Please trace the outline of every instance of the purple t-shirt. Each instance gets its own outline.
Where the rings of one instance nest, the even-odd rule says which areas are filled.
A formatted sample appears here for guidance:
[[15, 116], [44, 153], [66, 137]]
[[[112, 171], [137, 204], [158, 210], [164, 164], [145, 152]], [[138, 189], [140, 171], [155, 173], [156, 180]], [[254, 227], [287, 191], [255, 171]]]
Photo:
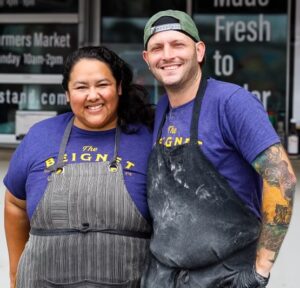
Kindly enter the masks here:
[[[262, 187], [262, 179], [254, 169], [251, 164], [260, 153], [272, 145], [280, 142], [278, 137], [270, 122], [262, 104], [256, 97], [246, 90], [239, 86], [209, 78], [205, 95], [201, 107], [198, 132], [199, 146], [210, 161], [249, 208], [260, 218]], [[194, 101], [192, 101], [174, 109], [170, 108], [164, 125], [160, 142], [167, 146], [181, 145], [189, 141], [190, 133], [190, 127], [192, 112]], [[159, 103], [157, 108], [154, 135], [154, 141], [156, 140], [158, 127], [161, 120], [163, 112], [169, 104], [167, 97], [163, 96]]]
[[[57, 159], [59, 148], [65, 128], [67, 124], [73, 115], [72, 113], [66, 113], [40, 122], [32, 127], [29, 132], [17, 148], [10, 162], [8, 171], [4, 179], [4, 183], [8, 190], [16, 197], [20, 199], [26, 200], [28, 216], [31, 218], [37, 205], [44, 193], [47, 185], [47, 174], [44, 170]], [[149, 215], [146, 197], [146, 173], [148, 158], [151, 150], [152, 142], [152, 135], [146, 127], [140, 126], [136, 133], [130, 134], [121, 133], [119, 150], [120, 164], [122, 165], [125, 184], [129, 193], [140, 212], [145, 218], [149, 219]], [[66, 148], [65, 157], [67, 164], [73, 164], [79, 162], [110, 161], [113, 157], [115, 137], [115, 129], [104, 131], [86, 131], [73, 126], [69, 140]]]

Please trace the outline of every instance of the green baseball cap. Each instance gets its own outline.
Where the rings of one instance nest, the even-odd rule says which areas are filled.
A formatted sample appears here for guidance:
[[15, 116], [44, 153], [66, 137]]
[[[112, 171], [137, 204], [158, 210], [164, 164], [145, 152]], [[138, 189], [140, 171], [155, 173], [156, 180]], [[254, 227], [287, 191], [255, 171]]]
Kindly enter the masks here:
[[[186, 34], [192, 38], [196, 42], [200, 41], [200, 36], [199, 38], [198, 30], [193, 20], [189, 15], [182, 11], [176, 10], [164, 10], [166, 11], [161, 11], [155, 14], [150, 18], [146, 24], [144, 31], [144, 45], [145, 49], [150, 38], [150, 37], [156, 33], [164, 31], [173, 30], [177, 30], [182, 32]], [[176, 23], [156, 24], [156, 23], [161, 17], [170, 17], [175, 19]]]

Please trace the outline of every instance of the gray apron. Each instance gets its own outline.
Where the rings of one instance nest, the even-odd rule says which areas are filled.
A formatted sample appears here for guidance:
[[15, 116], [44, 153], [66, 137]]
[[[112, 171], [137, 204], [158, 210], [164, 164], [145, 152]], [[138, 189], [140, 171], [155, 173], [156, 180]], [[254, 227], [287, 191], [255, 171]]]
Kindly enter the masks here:
[[207, 80], [203, 77], [194, 103], [190, 134], [190, 142], [186, 144], [172, 147], [167, 147], [158, 144], [165, 118], [166, 112], [162, 119], [157, 138], [156, 144], [150, 156], [148, 174], [148, 203], [153, 222], [153, 234], [150, 244], [151, 255], [143, 275], [141, 287], [146, 288], [171, 288], [175, 287], [206, 288], [231, 287], [223, 284], [241, 270], [250, 267], [254, 264], [256, 253], [256, 245], [260, 230], [260, 222], [241, 201], [233, 190], [205, 156], [198, 145], [198, 124], [202, 99], [205, 93]]
[[121, 167], [117, 160], [120, 131], [116, 128], [115, 150], [114, 157], [111, 162], [102, 162], [82, 163], [67, 165], [62, 161], [73, 123], [73, 118], [67, 127], [61, 144], [57, 163], [52, 167], [48, 185], [44, 195], [39, 203], [31, 220], [31, 227], [30, 236], [20, 260], [17, 275], [17, 288], [66, 287], [86, 288], [93, 287], [140, 287], [141, 272], [148, 249], [151, 227], [139, 212], [132, 200], [125, 186]]

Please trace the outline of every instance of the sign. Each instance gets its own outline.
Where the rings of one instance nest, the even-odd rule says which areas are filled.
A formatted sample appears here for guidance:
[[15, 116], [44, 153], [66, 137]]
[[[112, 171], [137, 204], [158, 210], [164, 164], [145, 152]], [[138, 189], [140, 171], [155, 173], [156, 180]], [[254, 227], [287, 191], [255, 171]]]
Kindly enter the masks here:
[[0, 134], [15, 134], [15, 119], [16, 111], [55, 111], [59, 113], [62, 113], [70, 110], [67, 104], [65, 94], [61, 85], [57, 84], [50, 85], [26, 84], [0, 84]]
[[59, 0], [61, 1], [53, 0], [47, 0], [49, 1], [41, 0], [0, 0], [0, 14], [3, 13], [57, 13], [78, 13], [78, 0]]
[[78, 44], [78, 24], [0, 24], [0, 73], [11, 73], [24, 74], [22, 73], [39, 74], [43, 73], [50, 74], [61, 74], [62, 72], [64, 60], [67, 55], [77, 48]]
[[57, 115], [56, 111], [16, 111], [15, 120], [15, 132], [17, 139], [21, 139], [27, 134], [29, 130], [34, 124], [46, 119], [53, 117]]
[[194, 9], [195, 13], [193, 16], [198, 27], [201, 39], [205, 42], [207, 51], [205, 69], [208, 74], [222, 80], [236, 83], [244, 87], [249, 90], [261, 100], [265, 108], [274, 119], [274, 126], [277, 118], [284, 118], [286, 110], [287, 79], [289, 32], [288, 28], [289, 24], [288, 5], [289, 1], [273, 0], [214, 0], [210, 1], [194, 1], [195, 6]]
[[211, 13], [213, 12], [217, 14], [237, 14], [239, 15], [253, 13], [258, 14], [256, 13], [269, 14], [279, 14], [287, 12], [287, 1], [277, 0], [213, 0], [209, 1], [195, 1], [194, 3], [195, 7], [195, 11], [198, 11], [204, 14]]

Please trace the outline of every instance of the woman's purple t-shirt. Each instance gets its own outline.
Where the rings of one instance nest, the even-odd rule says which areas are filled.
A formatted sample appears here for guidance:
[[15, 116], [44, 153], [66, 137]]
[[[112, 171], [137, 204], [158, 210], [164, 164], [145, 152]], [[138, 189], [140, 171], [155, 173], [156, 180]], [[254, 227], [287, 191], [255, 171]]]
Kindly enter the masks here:
[[[65, 113], [53, 118], [48, 119], [33, 126], [17, 148], [10, 162], [8, 171], [4, 179], [4, 183], [8, 190], [16, 197], [20, 199], [26, 200], [28, 214], [30, 219], [47, 186], [47, 174], [44, 169], [51, 164], [57, 159], [59, 148], [65, 128], [67, 124], [73, 115], [72, 113]], [[152, 144], [152, 135], [146, 127], [140, 126], [136, 133], [130, 134], [121, 133], [120, 141], [119, 156], [120, 162], [122, 166], [125, 184], [129, 193], [140, 212], [144, 217], [149, 219], [149, 215], [146, 197], [146, 173], [148, 158]], [[73, 126], [69, 140], [66, 148], [65, 159], [68, 165], [81, 162], [108, 161], [112, 159], [114, 150], [115, 134], [115, 129], [104, 131], [86, 131]]]

